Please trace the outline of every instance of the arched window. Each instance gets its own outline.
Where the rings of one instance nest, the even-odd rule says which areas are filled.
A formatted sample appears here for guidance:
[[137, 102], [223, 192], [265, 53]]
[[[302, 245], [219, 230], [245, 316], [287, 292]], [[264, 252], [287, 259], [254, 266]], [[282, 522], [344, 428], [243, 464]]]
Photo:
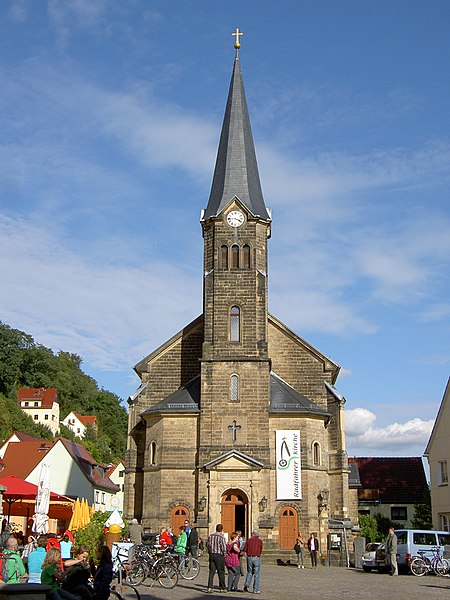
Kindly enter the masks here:
[[235, 402], [239, 402], [239, 379], [238, 375], [234, 374], [230, 376], [230, 401]]
[[220, 247], [219, 256], [219, 267], [222, 269], [227, 270], [228, 268], [228, 246], [224, 244]]
[[234, 269], [238, 269], [239, 267], [239, 246], [235, 244], [231, 247], [231, 268]]
[[242, 268], [246, 269], [250, 269], [250, 246], [247, 244], [245, 244], [242, 249]]
[[157, 445], [156, 441], [152, 441], [150, 445], [150, 451], [149, 464], [152, 466], [156, 465], [156, 453]]
[[313, 465], [317, 466], [321, 464], [321, 450], [319, 442], [315, 441], [312, 445], [312, 451]]
[[232, 306], [230, 310], [230, 341], [235, 342], [240, 342], [240, 308], [237, 306]]

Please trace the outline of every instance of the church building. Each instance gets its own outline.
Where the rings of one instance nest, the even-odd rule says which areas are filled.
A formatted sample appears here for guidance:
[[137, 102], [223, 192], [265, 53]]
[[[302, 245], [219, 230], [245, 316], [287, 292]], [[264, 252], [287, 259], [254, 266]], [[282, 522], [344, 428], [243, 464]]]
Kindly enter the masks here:
[[338, 365], [268, 312], [268, 247], [273, 217], [263, 198], [240, 64], [238, 33], [235, 46], [236, 52], [210, 195], [200, 219], [204, 243], [203, 313], [134, 366], [142, 384], [129, 399], [129, 424], [125, 484], [125, 517], [137, 517], [144, 526], [158, 533], [161, 526], [171, 524], [176, 534], [186, 518], [196, 523], [203, 539], [221, 522], [226, 533], [240, 529], [246, 537], [257, 527], [267, 548], [292, 549], [299, 531], [305, 536], [316, 531], [325, 550], [330, 527], [336, 522], [350, 526], [357, 508], [349, 490], [349, 470], [343, 424], [344, 399], [334, 386], [340, 370]]

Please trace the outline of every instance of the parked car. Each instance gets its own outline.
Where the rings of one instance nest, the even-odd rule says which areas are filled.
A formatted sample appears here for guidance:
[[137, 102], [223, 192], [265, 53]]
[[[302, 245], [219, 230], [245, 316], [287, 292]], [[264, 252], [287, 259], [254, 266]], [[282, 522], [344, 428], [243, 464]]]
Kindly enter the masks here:
[[[445, 531], [419, 530], [396, 530], [397, 540], [397, 561], [399, 568], [404, 571], [409, 570], [411, 559], [418, 555], [418, 551], [425, 551], [431, 558], [431, 548], [440, 546], [442, 555], [445, 546], [450, 545], [450, 533]], [[376, 550], [376, 561], [378, 570], [382, 571], [387, 569], [386, 560], [385, 544], [383, 544]]]
[[377, 568], [376, 557], [376, 551], [381, 544], [376, 542], [372, 542], [367, 544], [364, 553], [362, 554], [361, 561], [362, 567], [364, 571], [369, 572], [373, 569]]

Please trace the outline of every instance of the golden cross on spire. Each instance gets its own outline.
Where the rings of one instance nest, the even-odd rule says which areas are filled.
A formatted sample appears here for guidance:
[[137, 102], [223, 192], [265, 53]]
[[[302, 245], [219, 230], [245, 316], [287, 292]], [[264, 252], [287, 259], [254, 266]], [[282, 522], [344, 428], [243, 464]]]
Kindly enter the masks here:
[[234, 46], [237, 51], [240, 47], [240, 44], [239, 37], [243, 35], [245, 35], [238, 29], [240, 28], [236, 28], [236, 31], [231, 34], [234, 36], [236, 36], [236, 40]]

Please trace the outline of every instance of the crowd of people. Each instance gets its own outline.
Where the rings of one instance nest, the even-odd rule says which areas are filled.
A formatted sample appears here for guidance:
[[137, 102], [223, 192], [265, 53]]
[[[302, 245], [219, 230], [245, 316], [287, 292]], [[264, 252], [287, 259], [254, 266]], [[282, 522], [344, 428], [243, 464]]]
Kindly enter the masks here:
[[111, 552], [106, 545], [100, 547], [95, 557], [90, 556], [89, 548], [85, 546], [74, 548], [72, 535], [68, 532], [60, 538], [52, 535], [29, 536], [21, 552], [19, 552], [19, 539], [6, 530], [1, 534], [0, 545], [4, 548], [1, 557], [2, 567], [0, 573], [0, 578], [3, 583], [13, 584], [20, 583], [41, 583], [49, 586], [46, 596], [50, 600], [107, 600], [110, 594], [110, 586], [113, 575], [113, 565]]

